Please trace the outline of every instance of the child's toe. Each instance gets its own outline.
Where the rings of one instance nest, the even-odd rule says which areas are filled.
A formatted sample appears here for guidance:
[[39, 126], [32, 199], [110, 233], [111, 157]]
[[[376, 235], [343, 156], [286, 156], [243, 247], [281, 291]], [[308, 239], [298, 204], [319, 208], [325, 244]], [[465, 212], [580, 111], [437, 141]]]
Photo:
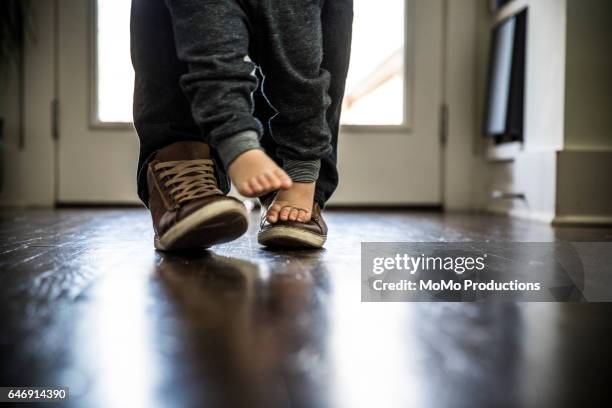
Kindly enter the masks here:
[[236, 186], [236, 187], [240, 193], [242, 195], [246, 197], [250, 197], [254, 196], [254, 193], [250, 186], [248, 182], [246, 182], [241, 184]]
[[266, 177], [272, 189], [276, 190], [280, 188], [281, 186], [281, 181], [274, 173], [270, 172], [265, 174]]
[[281, 220], [286, 221], [289, 219], [289, 216], [291, 209], [290, 207], [283, 207], [280, 212], [280, 214], [279, 216]]
[[266, 214], [266, 219], [271, 223], [275, 223], [277, 222], [279, 217], [279, 213], [281, 209], [280, 205], [276, 204], [273, 204], [268, 210]]
[[298, 209], [292, 208], [289, 214], [289, 220], [294, 221], [296, 221], [298, 217], [299, 211]]
[[288, 175], [281, 169], [277, 169], [273, 172], [278, 178], [280, 182], [281, 183], [280, 188], [285, 189], [289, 189], [292, 185], [292, 181]]
[[278, 220], [278, 214], [276, 213], [270, 213], [269, 211], [266, 215], [266, 219], [268, 222], [273, 224], [277, 222]]
[[257, 176], [257, 180], [264, 190], [268, 191], [272, 188], [270, 183], [267, 178], [264, 174], [260, 174], [262, 175]]
[[305, 223], [310, 221], [310, 214], [308, 211], [304, 210], [299, 210], [298, 216], [297, 220], [300, 222]]
[[249, 185], [252, 190], [255, 194], [261, 193], [263, 190], [263, 188], [257, 180], [256, 178], [252, 178], [249, 182]]

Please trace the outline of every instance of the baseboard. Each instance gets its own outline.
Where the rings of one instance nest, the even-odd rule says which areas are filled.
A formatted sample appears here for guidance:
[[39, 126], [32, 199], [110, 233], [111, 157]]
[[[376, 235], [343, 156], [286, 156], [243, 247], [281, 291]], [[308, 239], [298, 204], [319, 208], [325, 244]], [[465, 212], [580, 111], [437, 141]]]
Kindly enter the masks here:
[[489, 207], [484, 210], [487, 212], [499, 215], [503, 215], [516, 218], [550, 224], [554, 221], [554, 214], [546, 212], [541, 212], [519, 209], [506, 209], [491, 207]]
[[545, 212], [536, 212], [527, 210], [511, 209], [505, 209], [490, 207], [485, 210], [485, 211], [493, 214], [502, 215], [529, 220], [550, 224], [557, 226], [612, 226], [612, 216], [582, 215], [571, 215], [555, 216], [554, 214]]
[[553, 221], [553, 225], [560, 226], [612, 226], [612, 216], [605, 216], [583, 215], [567, 215], [565, 216], [556, 216]]

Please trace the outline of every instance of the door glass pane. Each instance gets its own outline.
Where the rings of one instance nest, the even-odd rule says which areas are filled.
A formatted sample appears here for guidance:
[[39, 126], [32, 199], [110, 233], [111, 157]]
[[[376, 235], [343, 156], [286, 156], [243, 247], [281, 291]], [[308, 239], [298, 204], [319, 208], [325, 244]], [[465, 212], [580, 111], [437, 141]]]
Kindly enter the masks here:
[[[347, 84], [342, 123], [354, 125], [400, 125], [404, 123], [404, 0], [354, 0], [355, 10], [351, 64]], [[129, 30], [130, 2], [125, 0], [98, 0], [97, 24], [97, 115], [100, 122], [124, 122], [128, 123], [132, 121], [132, 94], [134, 75], [130, 59], [130, 41]]]
[[404, 0], [354, 0], [354, 9], [353, 40], [350, 69], [347, 82], [342, 121], [343, 124], [360, 125], [400, 125], [404, 123], [404, 23], [405, 19]]
[[130, 7], [130, 1], [122, 0], [98, 0], [97, 17], [97, 103], [97, 114], [99, 122], [132, 122], [132, 98], [134, 75], [130, 57], [130, 35], [129, 31]]

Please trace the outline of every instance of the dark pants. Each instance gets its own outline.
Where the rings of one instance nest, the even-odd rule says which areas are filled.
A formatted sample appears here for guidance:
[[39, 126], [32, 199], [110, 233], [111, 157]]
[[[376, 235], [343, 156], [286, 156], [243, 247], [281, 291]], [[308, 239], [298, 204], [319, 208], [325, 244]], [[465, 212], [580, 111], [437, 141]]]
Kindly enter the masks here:
[[[177, 25], [177, 18], [185, 18], [189, 15], [171, 14], [164, 0], [132, 0], [132, 59], [136, 75], [134, 97], [134, 121], [141, 143], [138, 178], [138, 192], [143, 201], [147, 203], [146, 164], [157, 150], [176, 142], [189, 140], [208, 141], [209, 136], [197, 117], [198, 107], [207, 104], [207, 100], [190, 93], [187, 87], [181, 85], [193, 72], [193, 66], [188, 59], [180, 58], [182, 44], [177, 48], [177, 40], [184, 42], [179, 36], [185, 35]], [[329, 94], [331, 102], [327, 110], [326, 118], [331, 135], [331, 149], [321, 160], [321, 168], [317, 185], [315, 199], [322, 205], [327, 201], [337, 186], [338, 180], [336, 165], [337, 140], [341, 107], [350, 54], [352, 15], [352, 0], [326, 0], [321, 11], [323, 54], [321, 68], [330, 73]], [[271, 157], [281, 164], [278, 141], [274, 139], [268, 125], [275, 112], [260, 87], [253, 88], [254, 116], [263, 125], [261, 145]], [[229, 182], [220, 161], [216, 157], [220, 188], [226, 193], [229, 189]], [[205, 1], [193, 0], [179, 0], [192, 7]], [[195, 44], [202, 47], [207, 44]]]

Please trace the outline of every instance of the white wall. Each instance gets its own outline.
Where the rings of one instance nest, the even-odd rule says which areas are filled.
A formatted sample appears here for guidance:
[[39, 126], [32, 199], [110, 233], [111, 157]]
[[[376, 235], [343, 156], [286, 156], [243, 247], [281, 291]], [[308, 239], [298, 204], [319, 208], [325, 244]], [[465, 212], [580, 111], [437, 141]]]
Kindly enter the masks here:
[[612, 0], [568, 0], [566, 86], [565, 102], [566, 106], [565, 125], [565, 149], [586, 150], [612, 150]]
[[524, 2], [528, 7], [528, 18], [526, 64], [525, 137], [524, 150], [529, 151], [554, 151], [563, 148], [564, 123], [565, 79], [566, 0], [525, 0]]
[[446, 103], [448, 107], [447, 142], [443, 150], [444, 159], [443, 202], [446, 210], [465, 210], [475, 208], [478, 204], [479, 192], [482, 188], [478, 170], [480, 163], [474, 144], [474, 135], [478, 132], [476, 107], [477, 99], [477, 81], [478, 77], [477, 64], [478, 35], [477, 24], [479, 0], [465, 0], [461, 1], [448, 1], [446, 12], [446, 46], [444, 91]]

